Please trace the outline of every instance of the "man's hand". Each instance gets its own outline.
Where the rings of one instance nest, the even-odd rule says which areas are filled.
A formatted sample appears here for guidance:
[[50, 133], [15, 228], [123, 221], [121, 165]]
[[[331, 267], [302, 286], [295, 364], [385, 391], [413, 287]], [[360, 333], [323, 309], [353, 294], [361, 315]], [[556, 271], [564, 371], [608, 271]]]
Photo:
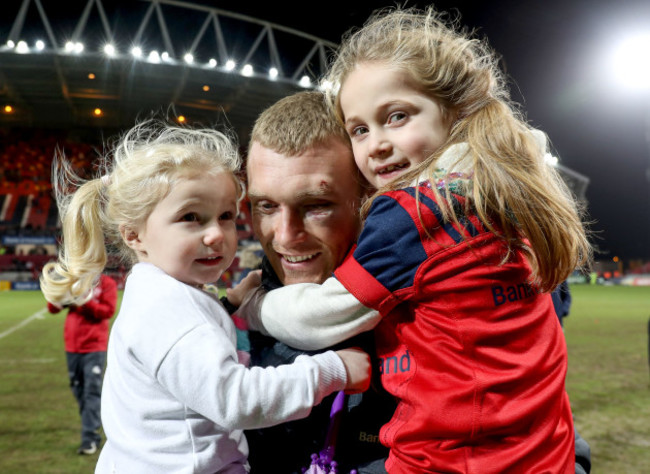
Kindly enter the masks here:
[[341, 358], [346, 369], [347, 375], [347, 383], [345, 389], [345, 393], [349, 394], [365, 392], [369, 387], [371, 379], [371, 365], [369, 355], [365, 352], [358, 348], [348, 348], [336, 351], [337, 355]]
[[239, 307], [245, 299], [249, 292], [256, 290], [261, 284], [261, 270], [253, 270], [233, 288], [226, 289], [226, 295], [229, 302], [235, 307]]

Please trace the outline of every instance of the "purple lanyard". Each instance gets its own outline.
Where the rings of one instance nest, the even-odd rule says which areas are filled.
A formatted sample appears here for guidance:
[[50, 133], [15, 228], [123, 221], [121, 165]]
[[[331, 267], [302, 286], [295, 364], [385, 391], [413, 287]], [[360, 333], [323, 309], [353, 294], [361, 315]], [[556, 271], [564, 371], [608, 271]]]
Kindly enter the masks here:
[[[330, 420], [325, 443], [323, 448], [319, 454], [312, 454], [311, 459], [311, 464], [309, 468], [303, 470], [303, 474], [334, 474], [338, 472], [337, 467], [337, 462], [333, 460], [338, 433], [344, 405], [346, 397], [343, 391], [339, 391], [333, 401], [330, 413]], [[352, 470], [349, 474], [356, 474], [357, 470]]]

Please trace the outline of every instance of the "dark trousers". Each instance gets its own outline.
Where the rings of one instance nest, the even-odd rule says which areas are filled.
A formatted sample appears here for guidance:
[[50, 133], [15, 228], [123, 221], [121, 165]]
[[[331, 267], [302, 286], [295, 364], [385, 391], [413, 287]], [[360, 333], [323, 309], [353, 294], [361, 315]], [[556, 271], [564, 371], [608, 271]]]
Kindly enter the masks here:
[[100, 408], [101, 404], [101, 391], [104, 369], [106, 361], [106, 351], [101, 352], [79, 353], [66, 352], [68, 370], [71, 389], [78, 403], [81, 420], [81, 444], [88, 444], [93, 441], [99, 445], [101, 438], [99, 431], [101, 424]]

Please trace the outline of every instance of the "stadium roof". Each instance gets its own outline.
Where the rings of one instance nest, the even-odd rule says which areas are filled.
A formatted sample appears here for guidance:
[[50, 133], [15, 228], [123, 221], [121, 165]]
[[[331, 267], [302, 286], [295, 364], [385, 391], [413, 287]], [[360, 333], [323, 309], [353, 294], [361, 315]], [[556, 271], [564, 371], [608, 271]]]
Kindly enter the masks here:
[[[207, 125], [226, 124], [234, 129], [242, 143], [246, 142], [253, 122], [263, 109], [283, 97], [306, 87], [313, 87], [326, 68], [328, 56], [336, 44], [296, 30], [248, 16], [202, 5], [174, 0], [66, 0], [64, 7], [59, 0], [22, 0], [0, 8], [4, 13], [0, 18], [0, 107], [11, 106], [11, 113], [0, 111], [0, 127], [13, 125], [46, 128], [82, 128], [121, 129], [132, 126], [138, 117], [143, 118], [154, 112], [162, 112], [172, 119], [183, 117], [189, 122]], [[589, 178], [559, 165], [560, 173], [579, 198], [584, 200]], [[105, 48], [109, 43], [114, 49], [112, 56]], [[137, 46], [140, 56], [133, 54]], [[273, 69], [276, 76], [268, 74]]]
[[[226, 122], [244, 139], [252, 123], [262, 109], [284, 96], [314, 85], [325, 67], [328, 54], [335, 44], [304, 33], [265, 21], [215, 8], [171, 0], [114, 1], [108, 0], [23, 0], [19, 2], [7, 2], [1, 7], [0, 28], [0, 126], [121, 128], [131, 126], [137, 118], [161, 111], [174, 118], [184, 116], [188, 121], [209, 125]], [[115, 49], [112, 56], [104, 49], [108, 43]], [[140, 57], [134, 55], [134, 47], [140, 48]], [[272, 68], [277, 77], [269, 76]]]

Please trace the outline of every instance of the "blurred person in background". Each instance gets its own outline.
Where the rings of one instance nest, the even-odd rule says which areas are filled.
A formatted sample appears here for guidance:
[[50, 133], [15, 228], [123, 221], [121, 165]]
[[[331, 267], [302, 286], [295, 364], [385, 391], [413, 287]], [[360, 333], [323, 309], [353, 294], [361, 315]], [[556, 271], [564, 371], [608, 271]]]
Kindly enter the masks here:
[[[564, 280], [551, 294], [554, 308], [560, 323], [563, 327], [563, 319], [569, 315], [572, 301], [568, 280]], [[590, 445], [580, 436], [574, 422], [575, 448], [576, 461], [575, 466], [576, 474], [588, 474], [591, 470], [591, 460]]]
[[90, 455], [96, 453], [101, 441], [100, 429], [101, 425], [100, 407], [102, 382], [106, 359], [109, 330], [109, 319], [115, 314], [117, 303], [117, 283], [107, 275], [101, 274], [99, 283], [94, 289], [89, 301], [81, 306], [71, 305], [63, 307], [47, 302], [48, 311], [53, 314], [59, 313], [64, 309], [68, 309], [64, 329], [64, 339], [70, 387], [77, 401], [81, 418], [81, 444], [77, 451], [80, 455]]
[[553, 303], [555, 311], [557, 315], [561, 325], [563, 326], [563, 319], [569, 315], [572, 299], [569, 286], [568, 281], [564, 280], [551, 294]]

